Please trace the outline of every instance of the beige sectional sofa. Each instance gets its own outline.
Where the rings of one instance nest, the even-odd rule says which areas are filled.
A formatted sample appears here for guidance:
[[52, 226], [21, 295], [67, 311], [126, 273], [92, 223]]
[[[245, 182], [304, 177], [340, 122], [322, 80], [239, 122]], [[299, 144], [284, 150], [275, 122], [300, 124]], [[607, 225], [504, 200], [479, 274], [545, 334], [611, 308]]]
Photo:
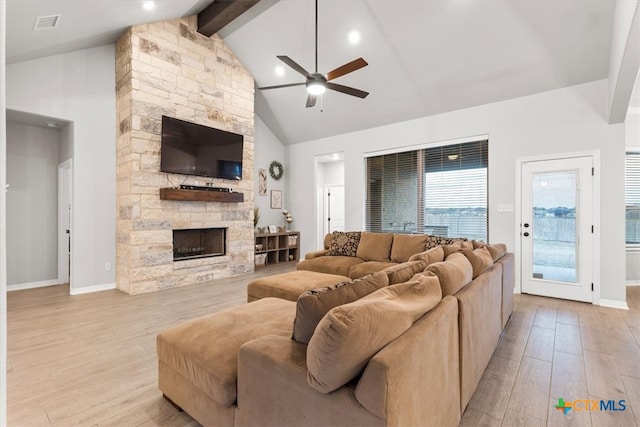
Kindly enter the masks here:
[[279, 290], [277, 299], [267, 296], [278, 276], [258, 295], [265, 296], [253, 302], [194, 320], [162, 332], [158, 335], [159, 385], [165, 396], [204, 425], [245, 425], [452, 426], [457, 425], [489, 361], [512, 309], [513, 277], [513, 257], [503, 245], [464, 248], [458, 243], [407, 255], [406, 262], [391, 262], [381, 271], [355, 280], [305, 292], [299, 296], [300, 286]]
[[326, 235], [324, 241], [324, 249], [305, 254], [305, 259], [297, 263], [297, 269], [347, 276], [353, 278], [358, 278], [396, 264], [406, 262], [413, 255], [434, 247], [465, 241], [467, 239], [451, 238], [419, 234], [374, 233], [366, 231], [362, 232], [335, 232]]

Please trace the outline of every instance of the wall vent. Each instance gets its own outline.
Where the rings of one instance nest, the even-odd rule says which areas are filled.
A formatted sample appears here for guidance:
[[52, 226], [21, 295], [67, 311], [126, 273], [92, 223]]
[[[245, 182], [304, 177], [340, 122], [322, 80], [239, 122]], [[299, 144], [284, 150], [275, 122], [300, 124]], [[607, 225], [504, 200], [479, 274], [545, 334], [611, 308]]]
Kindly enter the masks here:
[[53, 28], [57, 26], [60, 20], [61, 15], [59, 14], [57, 15], [43, 16], [37, 17], [34, 26], [34, 30], [40, 30], [44, 29]]

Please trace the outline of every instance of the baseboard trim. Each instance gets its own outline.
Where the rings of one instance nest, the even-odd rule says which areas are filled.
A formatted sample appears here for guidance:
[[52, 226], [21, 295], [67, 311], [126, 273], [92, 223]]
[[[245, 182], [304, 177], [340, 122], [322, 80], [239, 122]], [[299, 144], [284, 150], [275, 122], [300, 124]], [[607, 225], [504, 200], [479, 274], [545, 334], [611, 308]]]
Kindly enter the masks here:
[[114, 289], [116, 288], [116, 283], [115, 282], [111, 283], [108, 283], [90, 286], [77, 288], [70, 288], [70, 295], [77, 295], [102, 291]]
[[8, 292], [12, 291], [30, 289], [52, 286], [62, 284], [56, 279], [47, 280], [35, 282], [22, 283], [20, 284], [7, 285], [7, 290]]
[[599, 304], [600, 306], [619, 309], [629, 310], [629, 308], [626, 302], [626, 301], [611, 300], [605, 299], [600, 299]]

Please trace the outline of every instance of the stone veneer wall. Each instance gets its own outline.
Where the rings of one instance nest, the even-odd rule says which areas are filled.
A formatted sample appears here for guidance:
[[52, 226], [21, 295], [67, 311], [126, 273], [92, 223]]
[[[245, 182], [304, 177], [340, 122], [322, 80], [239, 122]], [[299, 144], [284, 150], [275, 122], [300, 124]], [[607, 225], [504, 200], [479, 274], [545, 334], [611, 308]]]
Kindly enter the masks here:
[[[196, 32], [196, 16], [187, 18], [130, 27], [116, 43], [117, 148], [117, 255], [116, 266], [117, 288], [132, 295], [167, 288], [197, 283], [253, 271], [253, 213], [254, 79], [218, 36], [206, 37]], [[244, 134], [243, 180], [235, 182], [160, 173], [160, 155], [161, 118], [162, 114], [234, 132]], [[226, 256], [173, 262], [172, 229], [204, 228], [228, 227]], [[244, 203], [192, 202], [160, 200], [159, 189], [183, 184], [201, 184], [212, 182], [217, 186], [231, 187], [244, 194]]]

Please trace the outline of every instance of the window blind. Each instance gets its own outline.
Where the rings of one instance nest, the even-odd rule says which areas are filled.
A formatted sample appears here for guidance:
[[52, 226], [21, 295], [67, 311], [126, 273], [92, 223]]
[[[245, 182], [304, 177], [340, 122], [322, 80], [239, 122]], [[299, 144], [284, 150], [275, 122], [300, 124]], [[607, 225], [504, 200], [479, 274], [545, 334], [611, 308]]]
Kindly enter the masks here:
[[487, 195], [488, 161], [488, 141], [484, 140], [371, 157], [367, 159], [367, 184], [366, 227], [367, 231], [405, 233], [422, 233], [450, 237], [463, 237], [488, 241]]
[[638, 152], [627, 152], [625, 159], [625, 194], [626, 216], [626, 243], [629, 245], [640, 245], [640, 151]]

